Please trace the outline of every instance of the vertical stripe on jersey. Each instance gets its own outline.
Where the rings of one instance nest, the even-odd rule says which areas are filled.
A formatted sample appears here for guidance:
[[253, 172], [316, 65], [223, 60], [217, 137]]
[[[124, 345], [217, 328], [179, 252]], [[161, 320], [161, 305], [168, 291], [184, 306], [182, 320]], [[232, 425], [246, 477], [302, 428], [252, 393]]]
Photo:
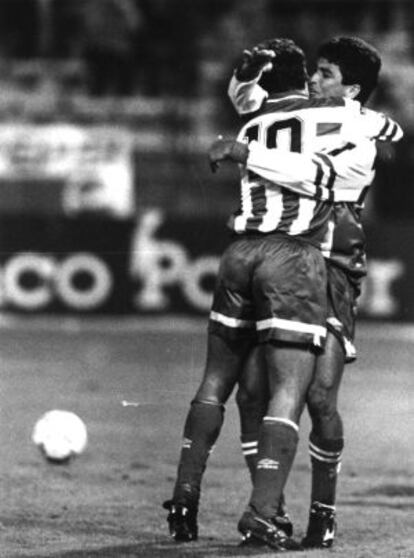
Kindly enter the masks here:
[[328, 225], [324, 239], [321, 246], [321, 250], [324, 257], [328, 259], [331, 257], [332, 248], [333, 246], [335, 226], [333, 219], [331, 219], [328, 224]]
[[316, 172], [315, 176], [314, 183], [316, 187], [315, 194], [318, 199], [322, 199], [322, 190], [321, 185], [324, 174], [322, 167], [322, 164], [318, 161], [314, 159], [312, 160], [316, 167]]
[[255, 230], [260, 229], [260, 225], [262, 224], [264, 215], [267, 213], [267, 206], [266, 189], [264, 185], [258, 185], [250, 188], [250, 197], [251, 205], [250, 216], [247, 218], [246, 225], [247, 230]]
[[310, 229], [313, 233], [313, 238], [320, 244], [325, 236], [329, 221], [332, 215], [334, 205], [323, 201], [315, 200], [315, 205], [312, 220], [310, 224]]
[[272, 231], [276, 229], [281, 230], [280, 224], [282, 219], [284, 207], [283, 201], [286, 195], [286, 190], [284, 191], [276, 186], [272, 190], [267, 192], [267, 212], [258, 230], [261, 232], [267, 232]]
[[328, 168], [329, 169], [329, 173], [326, 184], [326, 189], [327, 187], [330, 191], [332, 189], [337, 175], [332, 163], [328, 156], [322, 153], [317, 153], [316, 156], [317, 157], [322, 161], [323, 161]]
[[314, 214], [316, 204], [316, 200], [310, 198], [298, 197], [298, 206], [297, 217], [293, 220], [289, 229], [289, 234], [296, 235], [308, 230], [309, 230]]
[[299, 194], [290, 191], [284, 190], [282, 199], [283, 203], [283, 210], [279, 227], [279, 231], [280, 230], [289, 234], [290, 228], [293, 222], [297, 219], [299, 212], [299, 205], [301, 198]]
[[246, 179], [247, 178], [243, 178], [241, 184], [241, 194], [240, 207], [239, 211], [235, 214], [232, 227], [236, 232], [242, 232], [246, 230], [246, 223], [248, 218], [253, 215], [252, 212], [252, 202], [250, 192], [251, 187]]

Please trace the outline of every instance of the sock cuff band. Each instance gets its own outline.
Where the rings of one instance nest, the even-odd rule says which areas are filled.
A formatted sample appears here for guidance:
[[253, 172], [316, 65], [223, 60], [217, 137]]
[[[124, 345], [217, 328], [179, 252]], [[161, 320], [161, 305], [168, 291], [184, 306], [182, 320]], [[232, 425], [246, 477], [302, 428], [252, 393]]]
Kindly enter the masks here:
[[204, 405], [214, 406], [219, 408], [224, 411], [225, 407], [224, 405], [215, 401], [204, 400], [200, 399], [194, 399], [191, 401], [191, 405], [199, 404]]
[[330, 453], [342, 453], [344, 446], [344, 438], [325, 439], [316, 435], [311, 431], [309, 438], [309, 446], [313, 446], [323, 453], [327, 452]]
[[253, 455], [257, 455], [258, 453], [258, 440], [254, 440], [256, 441], [244, 442], [241, 443], [242, 451], [243, 455], [246, 456]]
[[323, 463], [332, 464], [337, 464], [341, 462], [342, 456], [342, 452], [324, 452], [319, 449], [311, 444], [309, 444], [309, 453], [311, 458]]
[[289, 419], [278, 417], [266, 416], [263, 418], [263, 422], [272, 424], [277, 423], [283, 424], [287, 426], [292, 428], [297, 434], [299, 431], [299, 426], [294, 422]]

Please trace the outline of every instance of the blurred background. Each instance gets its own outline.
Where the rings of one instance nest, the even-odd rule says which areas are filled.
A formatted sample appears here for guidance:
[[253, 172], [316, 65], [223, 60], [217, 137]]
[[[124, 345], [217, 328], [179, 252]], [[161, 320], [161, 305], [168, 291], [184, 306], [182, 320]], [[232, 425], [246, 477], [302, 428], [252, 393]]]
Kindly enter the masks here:
[[368, 106], [388, 113], [402, 125], [406, 135], [394, 151], [379, 152], [377, 177], [365, 211], [371, 272], [361, 301], [361, 315], [369, 319], [414, 320], [411, 287], [414, 275], [414, 258], [410, 240], [414, 238], [413, 214], [414, 116], [414, 4], [409, 0], [170, 0], [0, 0], [0, 209], [1, 277], [0, 302], [6, 312], [104, 312], [129, 313], [164, 312], [207, 313], [218, 256], [226, 243], [225, 220], [237, 204], [237, 177], [231, 168], [211, 176], [206, 160], [206, 149], [217, 134], [235, 135], [239, 124], [226, 95], [228, 79], [243, 49], [272, 36], [290, 36], [307, 52], [311, 71], [318, 44], [336, 35], [358, 35], [378, 48], [383, 58], [382, 81]]

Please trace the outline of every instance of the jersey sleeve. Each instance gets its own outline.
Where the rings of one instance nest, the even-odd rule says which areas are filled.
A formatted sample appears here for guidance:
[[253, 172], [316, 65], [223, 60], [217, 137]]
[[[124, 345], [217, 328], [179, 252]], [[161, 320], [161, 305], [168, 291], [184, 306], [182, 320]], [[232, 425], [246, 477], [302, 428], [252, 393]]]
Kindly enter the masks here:
[[338, 149], [327, 152], [318, 152], [311, 154], [289, 152], [275, 148], [269, 149], [254, 141], [249, 144], [249, 154], [246, 166], [249, 171], [253, 172], [271, 182], [300, 194], [321, 200], [355, 202], [360, 201], [361, 196], [367, 186], [372, 182], [374, 175], [372, 164], [376, 152], [374, 142], [365, 139], [357, 144], [346, 144]]
[[359, 120], [360, 133], [364, 136], [370, 138], [368, 139], [384, 142], [398, 142], [403, 136], [403, 131], [400, 125], [391, 118], [383, 113], [368, 109], [362, 108]]
[[252, 81], [244, 82], [238, 80], [234, 74], [233, 74], [228, 87], [228, 96], [238, 114], [241, 115], [249, 114], [255, 112], [260, 109], [263, 103], [268, 96], [267, 92], [258, 84], [260, 77], [260, 75]]

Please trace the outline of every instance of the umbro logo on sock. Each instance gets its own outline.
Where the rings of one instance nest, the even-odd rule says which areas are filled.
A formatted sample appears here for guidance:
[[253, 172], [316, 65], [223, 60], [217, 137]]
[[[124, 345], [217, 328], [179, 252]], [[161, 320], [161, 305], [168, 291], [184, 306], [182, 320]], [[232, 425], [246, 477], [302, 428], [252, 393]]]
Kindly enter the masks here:
[[259, 460], [257, 464], [257, 469], [270, 469], [275, 470], [279, 469], [279, 462], [269, 458], [265, 458], [260, 460]]

